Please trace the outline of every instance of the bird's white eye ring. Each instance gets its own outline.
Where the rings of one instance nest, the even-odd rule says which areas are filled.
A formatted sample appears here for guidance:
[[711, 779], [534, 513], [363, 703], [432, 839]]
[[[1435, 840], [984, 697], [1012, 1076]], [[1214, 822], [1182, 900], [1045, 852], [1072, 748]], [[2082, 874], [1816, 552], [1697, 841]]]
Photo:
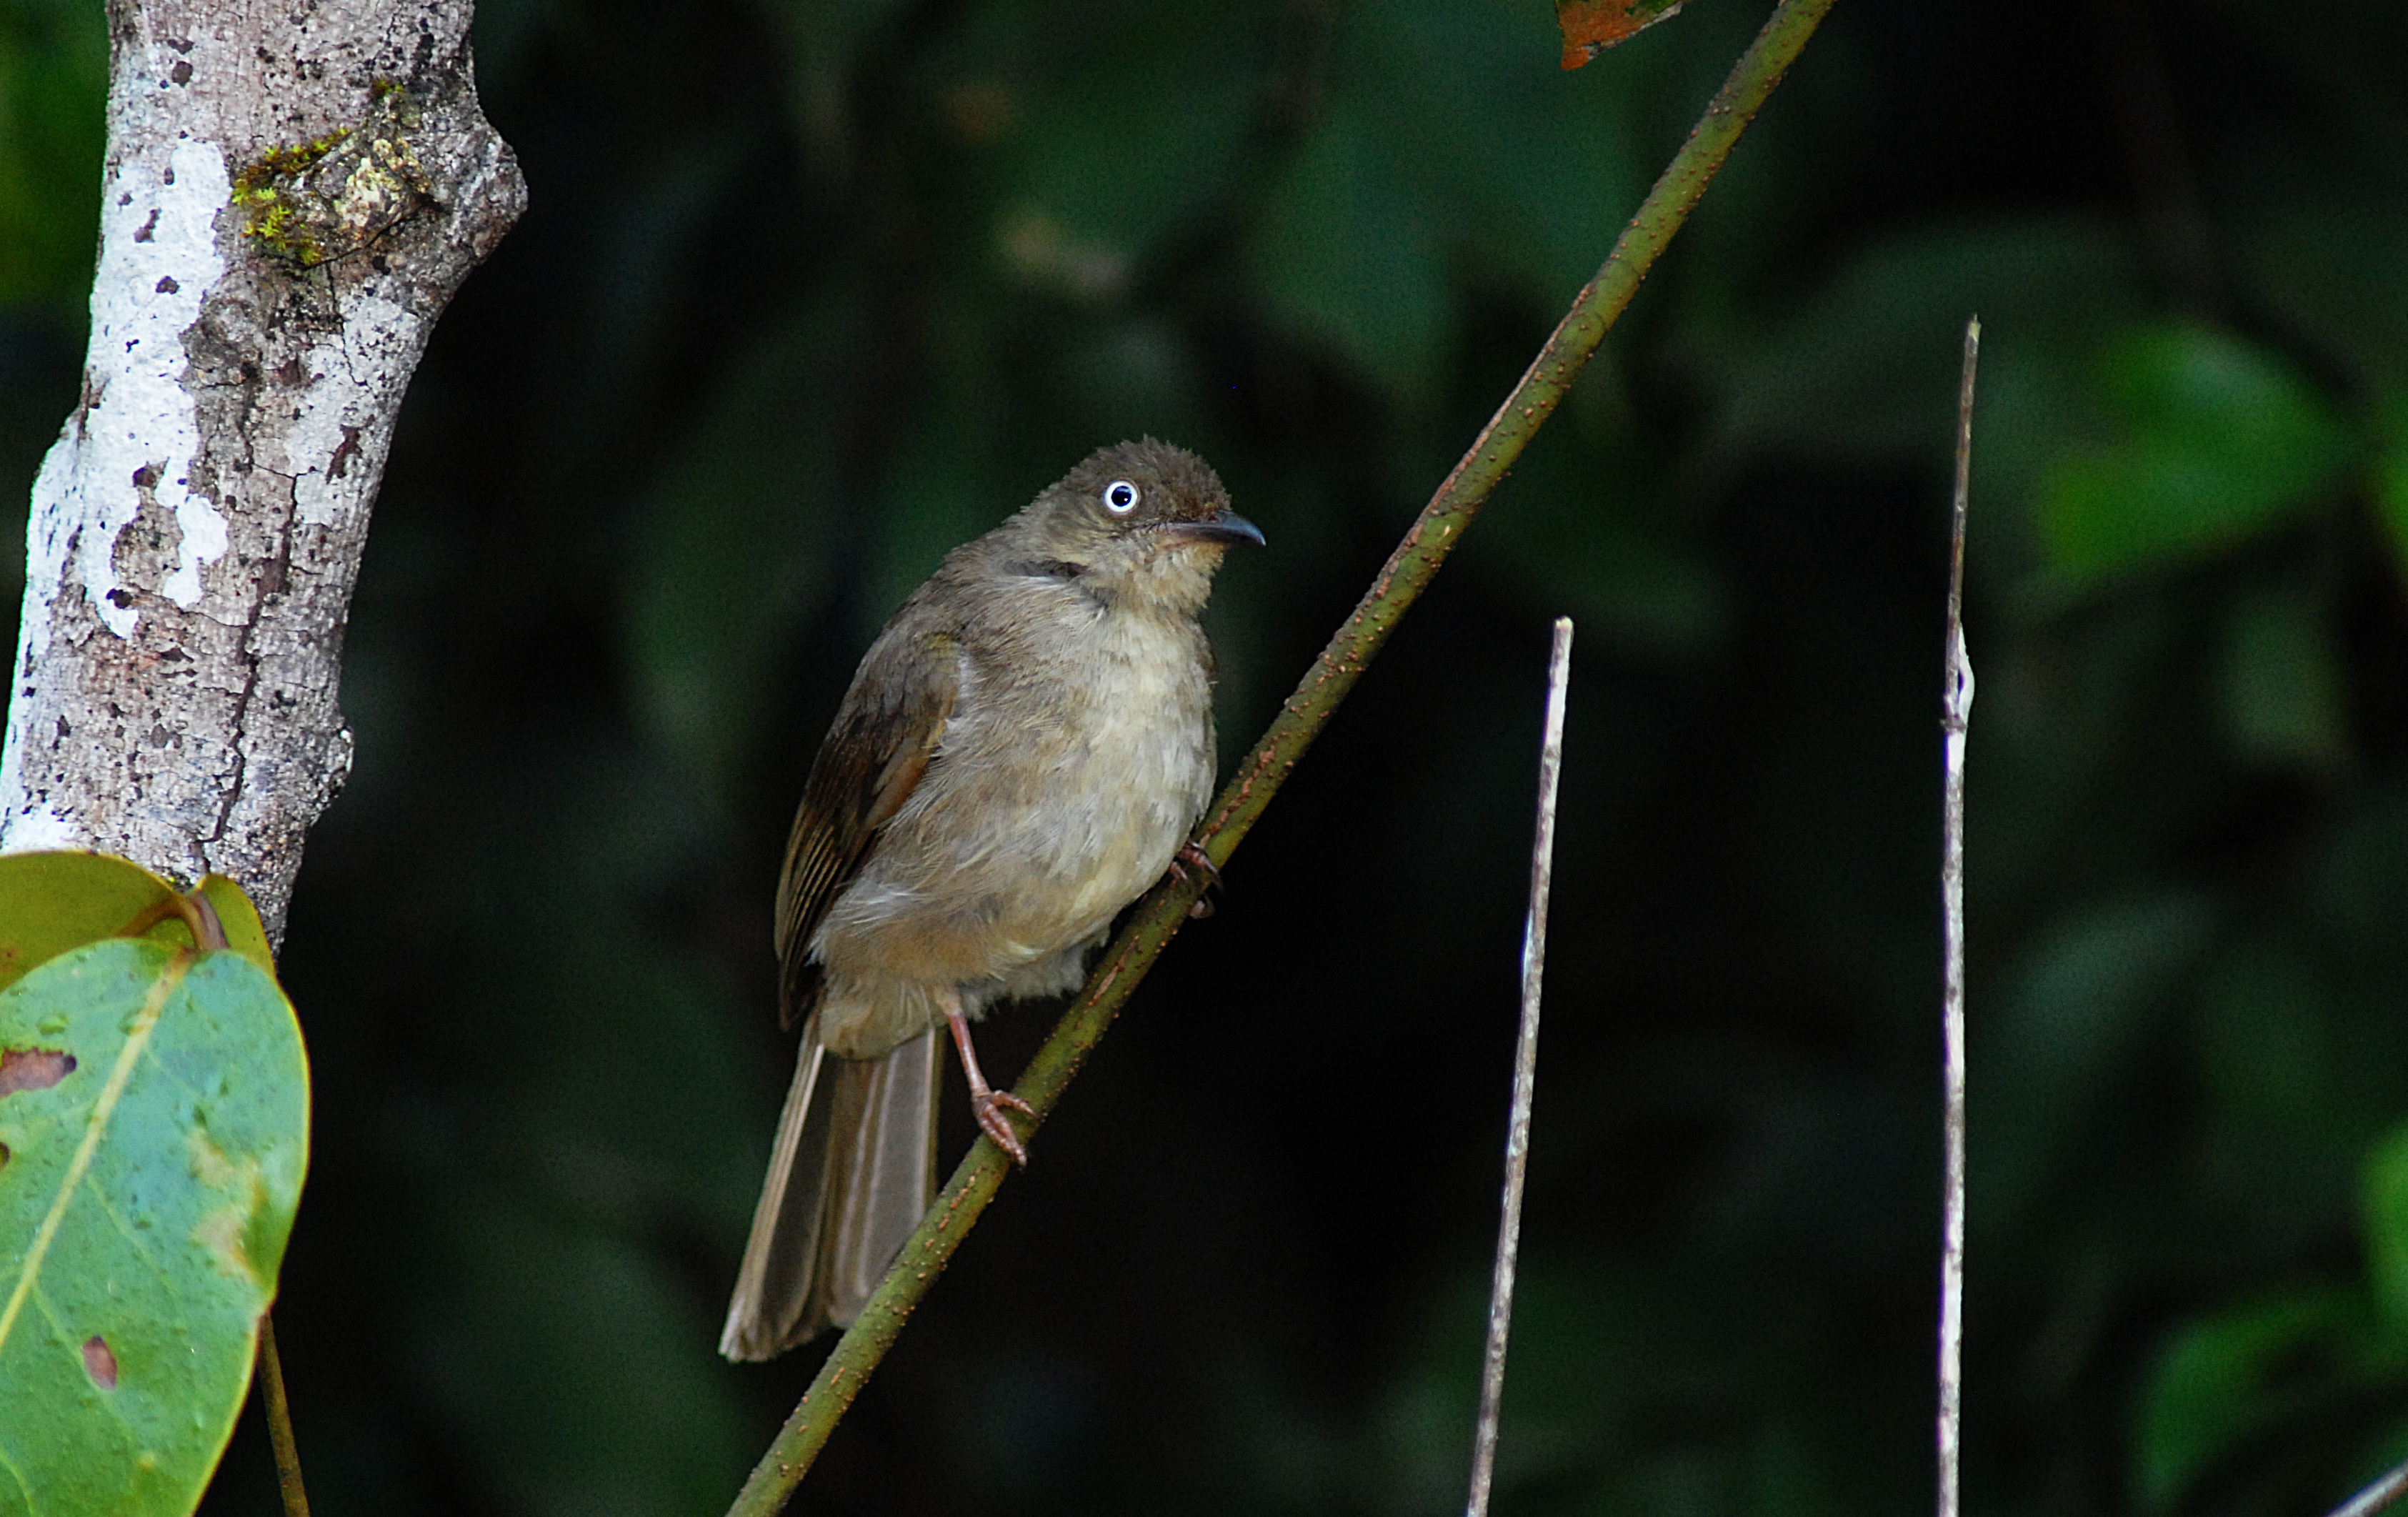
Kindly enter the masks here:
[[1136, 484], [1126, 480], [1116, 480], [1108, 484], [1101, 494], [1101, 499], [1107, 511], [1115, 516], [1126, 516], [1136, 509], [1141, 498], [1141, 492]]

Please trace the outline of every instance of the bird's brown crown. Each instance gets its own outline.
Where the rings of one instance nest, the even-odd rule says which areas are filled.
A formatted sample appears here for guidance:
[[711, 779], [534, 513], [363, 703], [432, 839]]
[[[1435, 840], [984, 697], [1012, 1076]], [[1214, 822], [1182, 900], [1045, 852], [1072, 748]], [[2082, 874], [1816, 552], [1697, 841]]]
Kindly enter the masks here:
[[1122, 534], [1179, 522], [1205, 521], [1228, 513], [1229, 496], [1214, 470], [1199, 456], [1174, 445], [1149, 437], [1099, 448], [1038, 498], [1031, 510], [1058, 521], [1067, 516], [1083, 516], [1087, 524]]

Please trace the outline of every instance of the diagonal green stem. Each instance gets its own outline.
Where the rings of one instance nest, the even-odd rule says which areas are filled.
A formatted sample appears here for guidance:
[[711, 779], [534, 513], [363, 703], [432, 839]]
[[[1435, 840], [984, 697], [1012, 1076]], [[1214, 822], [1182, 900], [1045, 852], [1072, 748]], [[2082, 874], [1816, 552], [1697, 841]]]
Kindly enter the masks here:
[[[1581, 293], [1535, 360], [1440, 488], [1210, 810], [1196, 839], [1216, 866], [1225, 863], [1522, 451], [1554, 410], [1834, 0], [1782, 0], [1635, 214], [1598, 274]], [[781, 1510], [837, 1423], [1009, 1172], [1009, 1159], [983, 1136], [971, 1149], [853, 1326], [842, 1336], [729, 1510], [729, 1517], [764, 1517]], [[1173, 874], [1143, 900], [1014, 1089], [1035, 1111], [1022, 1131], [1041, 1122], [1138, 983], [1184, 920], [1204, 882]]]

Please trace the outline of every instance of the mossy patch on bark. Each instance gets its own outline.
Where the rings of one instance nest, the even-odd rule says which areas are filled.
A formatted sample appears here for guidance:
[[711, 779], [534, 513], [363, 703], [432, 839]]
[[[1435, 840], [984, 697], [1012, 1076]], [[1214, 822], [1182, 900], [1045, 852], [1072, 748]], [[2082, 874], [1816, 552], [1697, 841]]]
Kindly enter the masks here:
[[432, 186], [410, 140], [423, 121], [417, 101], [398, 83], [380, 81], [369, 111], [356, 126], [300, 143], [277, 146], [235, 173], [232, 203], [243, 212], [242, 235], [265, 255], [298, 267], [310, 267], [362, 252], [394, 226], [432, 201]]

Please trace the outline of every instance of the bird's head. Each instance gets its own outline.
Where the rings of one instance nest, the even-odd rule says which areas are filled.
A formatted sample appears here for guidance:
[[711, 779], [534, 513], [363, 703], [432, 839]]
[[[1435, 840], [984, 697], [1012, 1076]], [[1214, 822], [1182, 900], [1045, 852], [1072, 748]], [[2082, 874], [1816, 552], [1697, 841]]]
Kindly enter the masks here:
[[1050, 561], [1075, 571], [1098, 592], [1165, 598], [1189, 611], [1200, 606], [1227, 545], [1264, 542], [1261, 531], [1231, 509], [1226, 491], [1212, 469], [1195, 454], [1148, 437], [1098, 449], [1043, 493], [1021, 514], [1021, 526]]

